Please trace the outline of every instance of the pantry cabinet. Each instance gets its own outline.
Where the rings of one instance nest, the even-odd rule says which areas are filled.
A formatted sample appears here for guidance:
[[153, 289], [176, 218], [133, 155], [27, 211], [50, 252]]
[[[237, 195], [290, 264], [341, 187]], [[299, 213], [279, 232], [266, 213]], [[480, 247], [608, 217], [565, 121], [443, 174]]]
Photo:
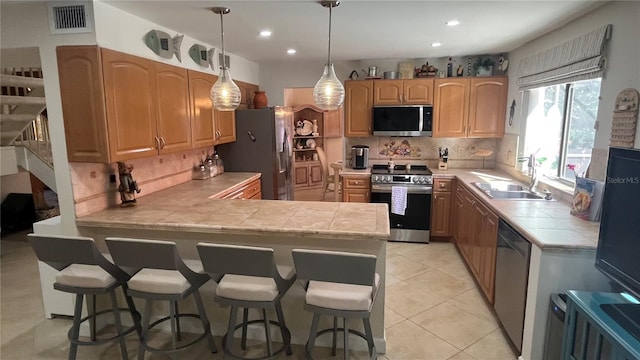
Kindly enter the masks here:
[[496, 254], [497, 248], [498, 216], [479, 200], [468, 190], [459, 184], [456, 188], [456, 193], [452, 212], [453, 220], [453, 238], [459, 250], [485, 296], [491, 304], [494, 300]]
[[433, 103], [433, 95], [434, 79], [405, 79], [403, 80], [374, 80], [374, 93], [373, 105], [405, 105], [416, 104], [421, 105]]
[[473, 78], [441, 78], [435, 79], [433, 129], [433, 137], [492, 138], [502, 137], [504, 133], [504, 125], [506, 110], [506, 101], [508, 81], [507, 77], [475, 77]]
[[294, 188], [310, 188], [322, 186], [323, 180], [322, 182], [323, 171], [321, 163], [318, 161], [305, 161], [294, 163]]
[[347, 80], [345, 83], [345, 130], [344, 128], [345, 137], [366, 137], [371, 136], [371, 124], [373, 100], [373, 90], [374, 86], [372, 80]]

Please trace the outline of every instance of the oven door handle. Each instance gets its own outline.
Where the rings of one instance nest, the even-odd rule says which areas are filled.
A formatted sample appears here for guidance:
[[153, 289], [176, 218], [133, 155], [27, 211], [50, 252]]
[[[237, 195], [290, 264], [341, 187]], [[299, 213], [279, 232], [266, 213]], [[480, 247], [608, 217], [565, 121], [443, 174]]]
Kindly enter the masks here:
[[[432, 194], [432, 186], [407, 186], [407, 194]], [[377, 185], [373, 184], [371, 188], [372, 193], [391, 193], [392, 186], [388, 185]]]

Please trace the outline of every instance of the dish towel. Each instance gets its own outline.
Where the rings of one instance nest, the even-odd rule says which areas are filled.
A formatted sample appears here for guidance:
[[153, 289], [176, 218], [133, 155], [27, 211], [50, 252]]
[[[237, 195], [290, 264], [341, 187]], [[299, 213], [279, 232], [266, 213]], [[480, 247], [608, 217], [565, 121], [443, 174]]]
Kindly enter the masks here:
[[401, 186], [392, 186], [391, 197], [391, 213], [404, 216], [407, 204], [407, 187]]

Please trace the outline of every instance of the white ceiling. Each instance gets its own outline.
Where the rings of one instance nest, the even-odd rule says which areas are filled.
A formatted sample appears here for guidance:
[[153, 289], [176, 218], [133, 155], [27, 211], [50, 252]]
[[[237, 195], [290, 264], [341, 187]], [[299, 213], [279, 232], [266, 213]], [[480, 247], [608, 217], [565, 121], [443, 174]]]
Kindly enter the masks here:
[[[588, 0], [524, 1], [517, 0], [487, 1], [478, 0], [468, 1], [400, 1], [344, 0], [332, 13], [332, 59], [339, 60], [417, 58], [494, 54], [508, 52], [539, 36], [563, 25], [603, 4], [603, 1]], [[264, 62], [292, 59], [285, 51], [290, 47], [297, 50], [295, 59], [322, 60], [327, 57], [329, 11], [314, 0], [255, 1], [231, 0], [225, 2], [197, 1], [105, 0], [113, 6], [206, 43], [220, 46], [220, 17], [209, 10], [212, 6], [228, 6], [232, 12], [224, 17], [225, 50], [254, 62]], [[269, 40], [260, 38], [258, 33], [266, 28], [274, 32]], [[445, 21], [456, 18], [461, 24], [456, 27], [446, 27]], [[442, 42], [442, 47], [432, 48], [431, 42]]]

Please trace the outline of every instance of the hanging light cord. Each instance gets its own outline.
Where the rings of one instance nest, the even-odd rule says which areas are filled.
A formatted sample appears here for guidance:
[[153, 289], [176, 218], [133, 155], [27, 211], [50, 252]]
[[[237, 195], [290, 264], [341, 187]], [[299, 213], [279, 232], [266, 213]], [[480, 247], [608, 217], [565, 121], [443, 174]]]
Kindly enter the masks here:
[[329, 5], [329, 32], [328, 51], [328, 58], [327, 65], [331, 65], [331, 41], [332, 15], [332, 11], [333, 3]]
[[222, 53], [223, 65], [223, 69], [225, 69], [227, 68], [224, 44], [224, 35], [223, 18], [223, 14], [221, 11], [220, 15], [221, 23], [221, 28], [222, 46]]

